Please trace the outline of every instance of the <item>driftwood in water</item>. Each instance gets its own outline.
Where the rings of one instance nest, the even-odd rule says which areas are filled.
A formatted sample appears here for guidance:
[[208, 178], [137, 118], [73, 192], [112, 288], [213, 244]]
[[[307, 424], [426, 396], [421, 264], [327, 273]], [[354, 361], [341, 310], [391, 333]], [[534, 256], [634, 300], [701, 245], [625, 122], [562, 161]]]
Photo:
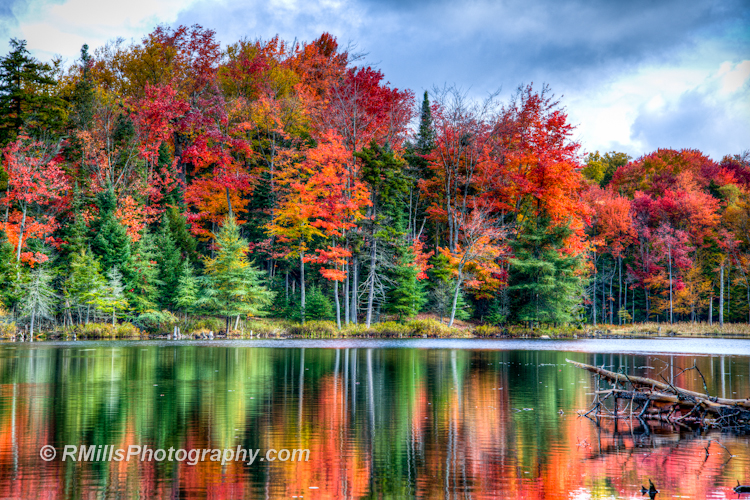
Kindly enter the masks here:
[[[662, 382], [648, 378], [613, 372], [602, 368], [565, 359], [571, 364], [595, 374], [613, 385], [612, 389], [596, 391], [592, 407], [585, 415], [596, 411], [596, 416], [616, 418], [636, 417], [648, 420], [656, 420], [679, 424], [687, 424], [725, 428], [750, 428], [750, 399], [730, 399], [713, 397], [707, 393], [700, 393], [676, 387], [671, 383], [666, 381]], [[610, 398], [614, 398], [614, 406], [611, 410], [603, 404]], [[630, 401], [624, 410], [618, 407], [618, 400]], [[694, 366], [698, 373], [703, 377], [699, 370]]]

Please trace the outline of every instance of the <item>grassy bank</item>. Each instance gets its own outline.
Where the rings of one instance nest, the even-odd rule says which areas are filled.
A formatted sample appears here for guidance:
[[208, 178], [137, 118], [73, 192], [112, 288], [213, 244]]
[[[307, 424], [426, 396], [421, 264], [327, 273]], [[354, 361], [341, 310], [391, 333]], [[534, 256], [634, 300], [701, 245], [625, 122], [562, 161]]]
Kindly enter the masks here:
[[[107, 323], [91, 323], [35, 333], [35, 340], [83, 340], [106, 339], [116, 340], [133, 339], [170, 339], [177, 325], [183, 339], [199, 339], [308, 338], [312, 339], [361, 338], [543, 338], [556, 339], [603, 338], [702, 337], [750, 337], [750, 325], [742, 323], [726, 324], [722, 327], [705, 323], [678, 323], [672, 324], [643, 323], [622, 326], [610, 325], [600, 325], [595, 328], [590, 325], [580, 328], [568, 326], [534, 328], [518, 325], [501, 326], [481, 325], [459, 321], [451, 328], [434, 316], [422, 315], [415, 319], [403, 322], [389, 321], [374, 324], [368, 328], [363, 324], [346, 324], [339, 330], [333, 321], [309, 321], [304, 324], [276, 318], [247, 320], [239, 322], [236, 329], [230, 329], [227, 335], [223, 330], [224, 322], [221, 318], [194, 318], [187, 322], [176, 322], [143, 329], [131, 323], [125, 322], [114, 325]], [[12, 323], [0, 323], [0, 340], [29, 340], [27, 336]]]

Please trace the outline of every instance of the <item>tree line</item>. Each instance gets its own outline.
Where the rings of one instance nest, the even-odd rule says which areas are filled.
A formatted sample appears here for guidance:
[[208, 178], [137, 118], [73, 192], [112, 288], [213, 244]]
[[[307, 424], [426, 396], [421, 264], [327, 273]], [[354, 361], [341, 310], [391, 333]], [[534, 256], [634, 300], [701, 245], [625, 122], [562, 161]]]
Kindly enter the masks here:
[[213, 31], [197, 25], [177, 28], [159, 27], [138, 42], [113, 41], [92, 51], [85, 44], [73, 65], [35, 60], [21, 40], [11, 39], [10, 52], [0, 59], [0, 146], [3, 150], [0, 168], [0, 298], [7, 316], [34, 329], [41, 322], [64, 325], [125, 319], [146, 325], [167, 317], [201, 314], [224, 317], [226, 331], [241, 317], [268, 315], [298, 320], [327, 319], [345, 325], [411, 318], [429, 311], [452, 325], [457, 318], [495, 324], [620, 324], [643, 320], [750, 321], [750, 228], [750, 167], [748, 154], [728, 155], [718, 163], [698, 151], [662, 149], [634, 160], [621, 152], [584, 154], [562, 105], [547, 86], [521, 85], [507, 102], [493, 95], [477, 102], [455, 87], [436, 87], [418, 101], [412, 91], [393, 88], [382, 75], [326, 33], [309, 43], [243, 39], [222, 49]]

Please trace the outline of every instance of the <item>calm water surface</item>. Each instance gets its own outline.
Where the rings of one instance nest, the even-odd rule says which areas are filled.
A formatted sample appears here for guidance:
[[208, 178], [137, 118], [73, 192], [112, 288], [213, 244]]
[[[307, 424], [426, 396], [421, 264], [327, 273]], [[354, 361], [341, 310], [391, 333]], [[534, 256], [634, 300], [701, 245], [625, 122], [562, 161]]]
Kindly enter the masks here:
[[[671, 339], [647, 341], [319, 341], [6, 343], [0, 344], [0, 498], [438, 498], [619, 499], [643, 498], [638, 490], [651, 478], [660, 491], [656, 498], [738, 498], [731, 488], [739, 480], [750, 484], [750, 436], [696, 432], [666, 425], [644, 429], [639, 423], [602, 421], [600, 426], [576, 414], [589, 406], [594, 388], [593, 376], [564, 362], [567, 358], [653, 378], [671, 377], [697, 362], [713, 395], [732, 398], [750, 397], [750, 340]], [[64, 445], [109, 445], [126, 450], [130, 444], [159, 449], [259, 448], [261, 457], [270, 449], [310, 449], [309, 461], [228, 462], [126, 461], [61, 462]], [[701, 391], [704, 385], [693, 370], [675, 379], [680, 386]], [[50, 463], [40, 459], [40, 447], [53, 445], [59, 453]]]

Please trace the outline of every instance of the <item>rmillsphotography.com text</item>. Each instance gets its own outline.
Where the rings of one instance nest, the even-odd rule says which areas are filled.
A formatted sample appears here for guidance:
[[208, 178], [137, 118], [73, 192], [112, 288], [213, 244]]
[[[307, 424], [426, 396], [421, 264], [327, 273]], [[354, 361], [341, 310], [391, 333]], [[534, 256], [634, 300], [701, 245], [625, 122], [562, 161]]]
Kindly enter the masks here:
[[[190, 465], [195, 465], [200, 462], [219, 462], [223, 465], [229, 462], [243, 462], [247, 465], [251, 465], [256, 462], [289, 462], [309, 461], [310, 449], [269, 449], [262, 453], [260, 449], [245, 449], [238, 445], [236, 448], [216, 448], [176, 449], [172, 447], [166, 449], [160, 448], [152, 448], [147, 445], [130, 445], [126, 448], [117, 448], [113, 445], [64, 445], [59, 461], [84, 462], [135, 461], [146, 462], [153, 461], [184, 462]], [[45, 461], [51, 461], [58, 458], [58, 450], [49, 444], [40, 448], [40, 457]]]

